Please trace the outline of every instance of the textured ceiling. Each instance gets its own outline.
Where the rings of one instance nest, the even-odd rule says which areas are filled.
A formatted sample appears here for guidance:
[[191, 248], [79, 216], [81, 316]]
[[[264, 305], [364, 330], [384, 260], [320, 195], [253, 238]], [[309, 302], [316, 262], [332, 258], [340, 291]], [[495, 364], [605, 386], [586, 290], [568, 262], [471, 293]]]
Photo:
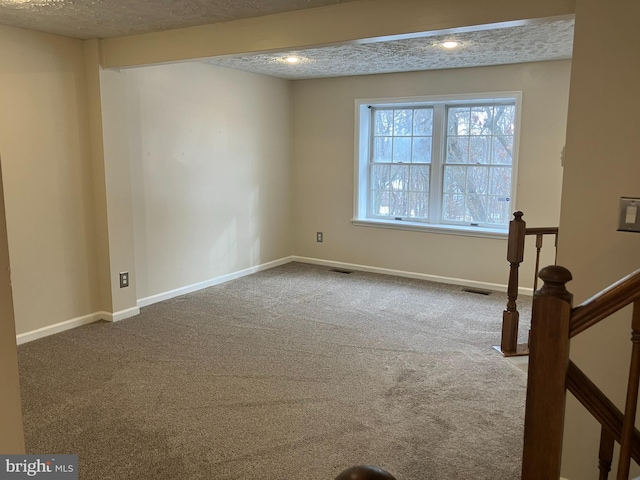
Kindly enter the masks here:
[[152, 32], [260, 16], [304, 9], [333, 5], [358, 0], [0, 0], [0, 24], [10, 26], [30, 29], [79, 38], [105, 38]]
[[[476, 30], [437, 36], [437, 32], [424, 32], [412, 38], [378, 40], [374, 39], [343, 45], [336, 45], [296, 51], [287, 51], [214, 58], [207, 61], [211, 64], [289, 79], [301, 79], [494, 65], [571, 58], [574, 20], [570, 19], [554, 19], [515, 26], [478, 26]], [[333, 5], [360, 0], [0, 0], [0, 24], [59, 34], [79, 38], [105, 38], [159, 31]], [[439, 46], [440, 42], [451, 39], [461, 42], [461, 47], [454, 50], [446, 50]], [[289, 55], [302, 56], [302, 62], [293, 65], [284, 62], [283, 58]]]
[[[558, 20], [519, 26], [437, 36], [431, 36], [390, 41], [332, 46], [312, 49], [216, 58], [209, 60], [210, 64], [289, 79], [301, 79], [454, 68], [494, 65], [565, 59], [571, 58], [573, 41], [574, 20]], [[445, 50], [438, 44], [449, 39], [460, 41], [461, 46], [453, 50]], [[290, 55], [300, 56], [302, 60], [297, 64], [289, 64], [283, 59]]]

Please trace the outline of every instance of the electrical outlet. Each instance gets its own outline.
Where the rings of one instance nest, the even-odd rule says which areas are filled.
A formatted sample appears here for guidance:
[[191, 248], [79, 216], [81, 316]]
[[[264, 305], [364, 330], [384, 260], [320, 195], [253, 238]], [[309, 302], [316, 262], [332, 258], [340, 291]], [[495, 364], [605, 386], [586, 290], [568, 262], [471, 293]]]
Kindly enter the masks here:
[[323, 232], [317, 232], [317, 241], [318, 243], [322, 243], [323, 241]]
[[119, 275], [120, 284], [120, 288], [124, 288], [129, 286], [129, 272], [120, 272]]

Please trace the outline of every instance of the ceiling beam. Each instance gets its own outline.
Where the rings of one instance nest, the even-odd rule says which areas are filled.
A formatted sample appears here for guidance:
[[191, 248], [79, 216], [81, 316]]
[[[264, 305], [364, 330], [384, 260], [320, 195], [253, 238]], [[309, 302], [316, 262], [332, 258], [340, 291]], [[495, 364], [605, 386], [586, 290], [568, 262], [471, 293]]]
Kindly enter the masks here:
[[218, 56], [307, 48], [379, 38], [418, 34], [423, 32], [455, 30], [492, 24], [507, 24], [527, 20], [567, 16], [574, 14], [575, 0], [365, 0], [331, 6], [160, 32], [107, 39], [102, 40], [102, 67], [107, 68], [119, 68], [200, 59]]

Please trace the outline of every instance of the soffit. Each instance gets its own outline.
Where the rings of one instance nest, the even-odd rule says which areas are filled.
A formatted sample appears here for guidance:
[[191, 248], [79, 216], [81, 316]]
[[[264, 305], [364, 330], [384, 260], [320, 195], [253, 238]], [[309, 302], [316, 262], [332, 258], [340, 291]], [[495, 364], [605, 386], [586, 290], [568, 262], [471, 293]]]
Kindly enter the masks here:
[[[452, 34], [419, 36], [397, 40], [375, 41], [310, 49], [221, 57], [208, 60], [210, 64], [288, 79], [303, 79], [457, 68], [569, 59], [572, 53], [574, 22], [573, 18], [529, 24]], [[460, 47], [452, 50], [443, 49], [441, 43], [448, 40], [460, 41]], [[291, 55], [301, 57], [301, 62], [289, 65], [284, 59]]]

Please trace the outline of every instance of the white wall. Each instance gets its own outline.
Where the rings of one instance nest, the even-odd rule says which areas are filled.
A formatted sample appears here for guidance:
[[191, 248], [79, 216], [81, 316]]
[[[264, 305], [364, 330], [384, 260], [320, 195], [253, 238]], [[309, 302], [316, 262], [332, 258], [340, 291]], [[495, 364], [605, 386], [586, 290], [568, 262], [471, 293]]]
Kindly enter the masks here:
[[[507, 281], [506, 239], [492, 239], [352, 226], [354, 175], [354, 99], [371, 98], [509, 91], [522, 91], [523, 95], [517, 195], [517, 204], [513, 209], [522, 209], [529, 226], [558, 226], [562, 173], [560, 155], [564, 142], [567, 109], [570, 61], [559, 61], [505, 66], [298, 81], [294, 82], [294, 160], [293, 177], [294, 249], [296, 255], [504, 285]], [[532, 260], [523, 266], [523, 284], [533, 284]], [[324, 231], [324, 243], [316, 243], [315, 231]]]
[[[640, 197], [640, 137], [638, 128], [640, 59], [640, 3], [636, 0], [622, 0], [614, 4], [603, 0], [576, 0], [576, 21], [568, 120], [566, 162], [563, 188], [558, 262], [572, 272], [574, 279], [566, 286], [574, 295], [576, 305], [640, 266], [640, 235], [617, 231], [619, 197], [623, 196]], [[631, 348], [631, 311], [627, 310], [576, 336], [571, 342], [571, 358], [623, 411]], [[568, 394], [563, 461], [563, 476], [572, 480], [596, 477], [600, 427], [572, 397]]]
[[98, 297], [94, 223], [93, 218], [92, 175], [89, 154], [87, 106], [83, 41], [20, 29], [0, 27], [0, 155], [2, 155], [7, 223], [17, 333], [21, 333], [93, 313], [98, 309]]
[[134, 208], [134, 234], [138, 298], [145, 298], [279, 259], [291, 255], [290, 175], [291, 85], [288, 81], [221, 68], [201, 63], [186, 63], [171, 65], [140, 68], [126, 71], [128, 118], [124, 119], [129, 132]]

